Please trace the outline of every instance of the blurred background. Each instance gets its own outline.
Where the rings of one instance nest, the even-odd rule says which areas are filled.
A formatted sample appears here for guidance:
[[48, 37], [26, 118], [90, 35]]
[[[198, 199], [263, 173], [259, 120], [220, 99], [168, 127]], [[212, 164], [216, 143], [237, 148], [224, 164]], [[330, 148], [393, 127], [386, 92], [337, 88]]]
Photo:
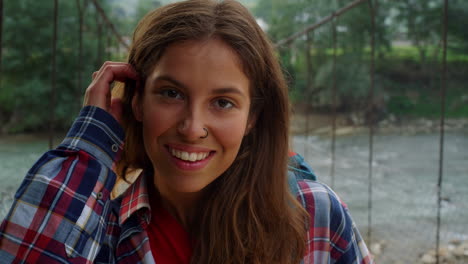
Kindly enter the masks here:
[[[468, 0], [243, 0], [243, 4], [249, 8], [275, 44], [290, 86], [290, 99], [294, 110], [292, 144], [295, 151], [303, 155], [317, 173], [319, 180], [331, 186], [348, 205], [355, 221], [378, 263], [468, 263], [468, 87]], [[174, 1], [134, 0], [78, 0], [74, 1], [0, 0], [0, 220], [6, 215], [14, 194], [27, 171], [43, 152], [58, 144], [80, 109], [84, 92], [91, 79], [91, 75], [106, 60], [124, 61], [134, 28], [144, 14], [155, 7]]]

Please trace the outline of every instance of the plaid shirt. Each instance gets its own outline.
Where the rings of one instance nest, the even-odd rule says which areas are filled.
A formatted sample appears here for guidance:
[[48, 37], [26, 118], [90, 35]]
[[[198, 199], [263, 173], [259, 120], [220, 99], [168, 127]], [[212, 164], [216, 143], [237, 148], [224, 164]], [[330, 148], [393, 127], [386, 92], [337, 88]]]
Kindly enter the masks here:
[[[96, 107], [84, 107], [74, 123], [67, 136], [58, 148], [45, 153], [30, 170], [16, 193], [14, 203], [0, 227], [0, 261], [4, 263], [155, 263], [145, 229], [150, 220], [150, 209], [146, 186], [145, 177], [140, 177], [121, 195], [115, 199], [109, 198], [117, 177], [112, 167], [122, 150], [124, 133], [118, 123], [103, 110]], [[297, 193], [299, 199], [310, 214], [307, 251], [303, 263], [372, 263], [367, 248], [349, 215], [347, 208], [328, 187], [314, 180], [315, 177], [299, 155], [292, 156], [289, 174], [289, 182], [292, 190]]]

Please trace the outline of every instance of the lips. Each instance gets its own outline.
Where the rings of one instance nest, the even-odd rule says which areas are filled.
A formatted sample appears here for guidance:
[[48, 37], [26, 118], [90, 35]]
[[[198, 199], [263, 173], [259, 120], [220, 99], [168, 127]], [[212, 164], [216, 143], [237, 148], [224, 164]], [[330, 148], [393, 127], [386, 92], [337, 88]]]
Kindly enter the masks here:
[[198, 161], [205, 159], [210, 153], [211, 152], [190, 152], [169, 148], [169, 150], [172, 155], [173, 156], [185, 161], [195, 162]]
[[189, 162], [198, 162], [207, 159], [215, 153], [216, 151], [213, 150], [208, 148], [202, 147], [191, 146], [179, 144], [167, 144], [165, 146], [167, 150], [169, 155], [182, 161]]
[[183, 145], [179, 145], [171, 144], [169, 145], [165, 145], [168, 155], [172, 158], [170, 159], [177, 168], [183, 171], [197, 171], [202, 169], [206, 167], [214, 156], [216, 151], [206, 148]]

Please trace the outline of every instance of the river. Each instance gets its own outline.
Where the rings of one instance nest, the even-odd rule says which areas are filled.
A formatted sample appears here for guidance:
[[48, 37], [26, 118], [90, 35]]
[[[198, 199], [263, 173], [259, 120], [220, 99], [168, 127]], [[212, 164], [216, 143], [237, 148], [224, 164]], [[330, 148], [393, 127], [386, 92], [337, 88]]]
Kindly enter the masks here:
[[[435, 247], [437, 202], [437, 187], [439, 164], [439, 135], [432, 133], [409, 135], [392, 134], [388, 135], [376, 135], [374, 139], [373, 173], [372, 184], [372, 206], [370, 210], [368, 204], [369, 153], [368, 134], [337, 137], [336, 145], [334, 185], [330, 175], [331, 165], [330, 138], [296, 136], [293, 140], [294, 151], [304, 155], [306, 159], [313, 167], [320, 180], [332, 187], [348, 205], [355, 221], [363, 236], [367, 238], [369, 212], [371, 212], [371, 242], [380, 244], [384, 251], [379, 255], [378, 263], [414, 263], [421, 254]], [[441, 237], [442, 245], [452, 240], [468, 240], [468, 131], [448, 132], [445, 138], [444, 153], [445, 157], [442, 184]], [[47, 140], [28, 136], [15, 136], [0, 139], [0, 220], [4, 217], [12, 202], [13, 195], [30, 167], [48, 147]]]
[[[439, 170], [439, 135], [432, 133], [427, 134], [409, 135], [396, 134], [375, 136], [372, 175], [372, 208], [368, 210], [369, 156], [369, 135], [358, 135], [339, 137], [336, 142], [334, 189], [348, 205], [352, 215], [364, 237], [367, 237], [369, 210], [371, 214], [371, 241], [380, 243], [384, 249], [377, 263], [414, 263], [421, 254], [435, 247], [437, 212], [437, 186]], [[441, 218], [441, 247], [453, 240], [468, 240], [468, 131], [450, 132], [445, 134]], [[331, 185], [331, 143], [329, 138], [309, 137], [295, 137], [294, 144], [296, 151], [306, 153], [306, 158], [316, 171], [320, 180]]]

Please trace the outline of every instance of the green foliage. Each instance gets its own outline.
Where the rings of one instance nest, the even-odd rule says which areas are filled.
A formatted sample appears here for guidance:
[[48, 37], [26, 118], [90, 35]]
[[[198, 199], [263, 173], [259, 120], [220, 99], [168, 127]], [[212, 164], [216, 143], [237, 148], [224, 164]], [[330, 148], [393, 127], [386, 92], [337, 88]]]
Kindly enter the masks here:
[[[439, 118], [441, 111], [441, 104], [440, 97], [428, 96], [423, 96], [416, 100], [412, 100], [408, 97], [399, 95], [391, 98], [388, 103], [388, 112], [398, 116], [422, 117]], [[468, 117], [468, 95], [465, 95], [464, 100], [460, 100], [460, 96], [449, 95], [446, 99], [446, 117], [454, 118]]]
[[455, 50], [459, 52], [463, 52], [466, 54], [468, 51], [468, 32], [466, 29], [466, 20], [468, 16], [468, 2], [464, 0], [451, 0], [449, 7], [448, 32], [450, 41], [449, 46], [452, 50]]
[[[160, 0], [134, 0], [130, 2], [128, 1], [114, 1], [113, 5], [109, 6], [108, 10], [108, 14], [113, 18], [113, 22], [118, 28], [119, 32], [125, 36], [131, 37], [135, 28], [140, 20], [145, 15], [152, 10], [166, 3], [168, 1]], [[129, 8], [130, 5], [133, 8]]]
[[398, 116], [399, 116], [414, 110], [415, 104], [415, 103], [411, 101], [408, 97], [400, 95], [398, 95], [390, 98], [387, 105], [389, 111], [394, 114]]
[[[422, 1], [416, 0], [380, 0], [372, 1], [375, 13], [375, 32], [372, 31], [370, 15], [371, 11], [368, 1], [348, 11], [334, 21], [320, 27], [309, 34], [312, 40], [309, 50], [306, 46], [306, 37], [300, 37], [288, 46], [280, 47], [280, 58], [291, 77], [291, 97], [294, 102], [311, 104], [317, 108], [329, 107], [332, 103], [332, 89], [335, 78], [339, 108], [350, 111], [362, 109], [368, 104], [370, 81], [370, 42], [372, 32], [375, 38], [376, 66], [374, 101], [382, 111], [398, 115], [437, 116], [441, 112], [438, 92], [440, 84], [439, 75], [442, 56], [441, 38], [443, 1], [433, 0]], [[285, 1], [259, 0], [254, 13], [266, 22], [268, 34], [276, 42], [295, 33], [329, 15], [339, 8], [346, 6], [350, 2], [339, 0], [330, 1], [318, 0], [289, 0]], [[463, 0], [450, 1], [448, 31], [449, 40], [447, 58], [450, 76], [456, 83], [447, 98], [447, 116], [468, 116], [465, 103], [456, 100], [464, 95], [463, 87], [467, 80], [468, 70], [466, 66], [468, 46], [468, 35], [464, 25], [468, 14], [468, 2]], [[333, 70], [333, 26], [336, 26], [337, 34], [336, 52], [337, 56], [336, 74]], [[306, 53], [311, 55], [311, 66], [307, 66]]]
[[[330, 104], [333, 96], [333, 85], [336, 79], [338, 105], [342, 108], [350, 109], [354, 109], [363, 104], [368, 96], [370, 84], [368, 65], [361, 63], [356, 63], [353, 56], [344, 56], [339, 58], [336, 65], [336, 72], [333, 71], [333, 60], [329, 60], [320, 67], [315, 78], [315, 87], [325, 87], [324, 91], [317, 96], [318, 102], [319, 105]], [[354, 63], [353, 67], [349, 69], [349, 63]]]
[[49, 91], [49, 84], [45, 83], [41, 80], [37, 79], [33, 79], [26, 82], [24, 82], [22, 86], [19, 86], [17, 92], [15, 96], [17, 98], [22, 98], [24, 104], [20, 105], [16, 105], [17, 110], [16, 114], [25, 119], [20, 123], [16, 129], [26, 131], [38, 128], [43, 129], [47, 126], [42, 121], [47, 119], [50, 114], [48, 111], [44, 111], [44, 107], [43, 98], [47, 98], [50, 96]]
[[406, 33], [407, 38], [419, 49], [421, 63], [424, 63], [426, 59], [428, 46], [432, 45], [440, 40], [440, 31], [442, 27], [441, 21], [442, 9], [442, 1], [432, 0], [421, 1], [408, 0], [404, 1], [399, 1], [395, 2], [395, 8], [397, 12], [395, 23], [405, 29], [402, 33]]
[[137, 6], [136, 13], [135, 17], [139, 18], [138, 20], [142, 18], [150, 11], [156, 8], [157, 7], [161, 6], [161, 5], [160, 1], [154, 0], [139, 0]]
[[[369, 17], [370, 10], [368, 4], [362, 4], [330, 23], [319, 28], [310, 34], [311, 42], [310, 50], [306, 50], [305, 37], [298, 38], [291, 46], [280, 48], [280, 57], [287, 70], [294, 78], [292, 83], [293, 89], [293, 99], [308, 100], [312, 95], [314, 106], [321, 107], [332, 104], [333, 70], [333, 48], [332, 26], [336, 26], [337, 34], [336, 52], [339, 57], [336, 74], [338, 97], [341, 108], [360, 107], [362, 101], [367, 100], [370, 80], [369, 75], [368, 63], [365, 59], [367, 45], [362, 45], [370, 41], [371, 25]], [[268, 0], [259, 0], [254, 13], [268, 24], [268, 33], [275, 42], [303, 29], [307, 25], [315, 23], [346, 4], [341, 1], [307, 0], [273, 1]], [[384, 24], [386, 9], [382, 9], [376, 20], [377, 33], [376, 40], [380, 49], [385, 51], [390, 46], [386, 28]], [[307, 63], [305, 58], [307, 51], [311, 56], [311, 68], [307, 71]], [[285, 55], [289, 49], [292, 55]], [[321, 93], [315, 94], [317, 90], [321, 90]]]
[[[393, 46], [387, 53], [386, 51], [385, 57], [392, 60], [398, 59], [399, 60], [405, 60], [416, 61], [420, 60], [420, 54], [418, 48], [414, 46]], [[461, 51], [457, 49], [448, 49], [447, 52], [447, 60], [450, 64], [450, 62], [468, 62], [468, 54]], [[426, 50], [428, 54], [432, 54], [431, 59], [435, 61], [440, 61], [442, 58], [442, 52], [441, 47], [437, 46], [428, 46]], [[366, 52], [369, 52], [369, 48], [366, 48]]]
[[[23, 1], [8, 1], [4, 3], [5, 14], [4, 21], [4, 27], [2, 81], [0, 93], [0, 108], [1, 118], [5, 125], [2, 128], [4, 132], [43, 131], [47, 126], [53, 110], [55, 115], [55, 127], [62, 129], [68, 128], [71, 121], [81, 107], [83, 94], [86, 87], [77, 87], [78, 71], [81, 67], [84, 86], [90, 79], [90, 75], [103, 63], [108, 30], [104, 30], [98, 35], [98, 24], [103, 23], [96, 19], [97, 13], [90, 1], [79, 1], [88, 3], [84, 16], [83, 55], [83, 65], [78, 65], [78, 34], [79, 18], [75, 1], [59, 1], [58, 32], [56, 59], [56, 104], [51, 106], [51, 67], [53, 24], [53, 1], [21, 0]], [[99, 1], [105, 9], [109, 1]]]
[[[397, 116], [421, 117], [438, 118], [441, 113], [441, 86], [439, 72], [426, 73], [433, 76], [424, 76], [413, 79], [406, 79], [396, 78], [386, 83], [389, 92], [388, 96], [387, 109], [388, 112]], [[449, 74], [446, 91], [445, 110], [445, 116], [454, 118], [468, 117], [468, 92], [464, 86], [466, 82], [461, 77], [454, 74]], [[453, 72], [451, 69], [456, 66], [450, 66], [448, 72]], [[464, 72], [468, 70], [468, 66], [466, 64]]]

